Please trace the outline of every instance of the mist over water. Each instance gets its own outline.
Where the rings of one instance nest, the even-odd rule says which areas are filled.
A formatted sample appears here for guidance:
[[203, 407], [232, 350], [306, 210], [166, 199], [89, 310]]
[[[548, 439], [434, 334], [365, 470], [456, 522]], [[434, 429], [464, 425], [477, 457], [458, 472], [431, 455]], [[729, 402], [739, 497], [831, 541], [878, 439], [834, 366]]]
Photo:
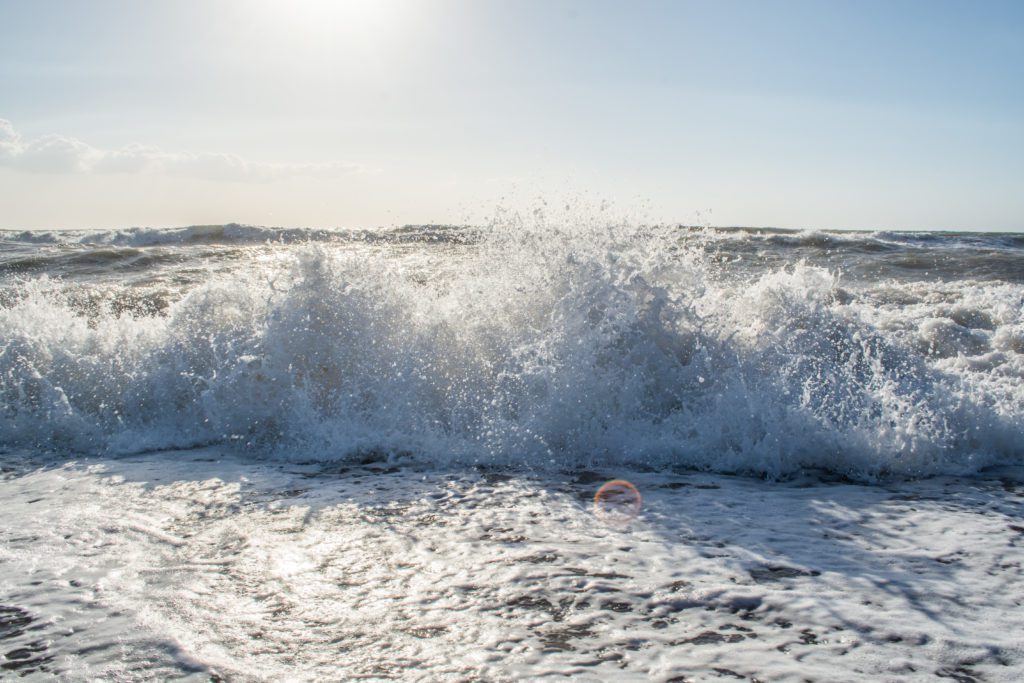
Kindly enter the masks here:
[[678, 467], [779, 477], [819, 468], [861, 479], [975, 472], [990, 464], [1021, 462], [1024, 415], [1024, 238], [1014, 235], [915, 233], [837, 233], [704, 229], [506, 215], [483, 228], [419, 226], [377, 231], [322, 231], [231, 225], [175, 229], [0, 233], [0, 447], [117, 454], [218, 444], [255, 456], [303, 460], [340, 460], [392, 454], [439, 464], [498, 464], [545, 470], [622, 464], [660, 469]]

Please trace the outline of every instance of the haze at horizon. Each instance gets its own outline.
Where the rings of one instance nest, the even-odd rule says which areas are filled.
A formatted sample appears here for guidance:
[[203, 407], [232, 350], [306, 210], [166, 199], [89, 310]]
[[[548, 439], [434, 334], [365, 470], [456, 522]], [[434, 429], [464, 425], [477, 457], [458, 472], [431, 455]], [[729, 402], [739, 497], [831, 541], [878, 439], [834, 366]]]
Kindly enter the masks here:
[[686, 3], [382, 1], [67, 2], [27, 3], [0, 0], [0, 229], [102, 228], [236, 222], [292, 226], [356, 226], [480, 222], [498, 207], [521, 208], [578, 197], [658, 221], [800, 228], [1024, 231], [1024, 7], [1018, 3], [882, 2]]

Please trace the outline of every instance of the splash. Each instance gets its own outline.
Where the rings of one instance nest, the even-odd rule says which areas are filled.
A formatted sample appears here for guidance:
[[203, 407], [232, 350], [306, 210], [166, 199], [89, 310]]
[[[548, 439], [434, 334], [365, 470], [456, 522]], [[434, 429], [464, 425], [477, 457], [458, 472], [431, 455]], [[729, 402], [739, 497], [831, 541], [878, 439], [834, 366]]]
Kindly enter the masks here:
[[[193, 281], [161, 280], [162, 305], [142, 311], [114, 303], [142, 286], [133, 283], [73, 284], [42, 276], [8, 287], [0, 313], [0, 445], [116, 454], [218, 443], [263, 456], [328, 460], [404, 453], [437, 463], [484, 463], [536, 468], [570, 468], [623, 463], [661, 468], [685, 467], [779, 477], [805, 469], [826, 469], [865, 481], [883, 476], [973, 472], [989, 464], [1021, 459], [1022, 428], [1019, 337], [1024, 299], [1017, 285], [994, 285], [976, 318], [991, 327], [962, 334], [947, 325], [919, 326], [931, 346], [922, 346], [916, 324], [890, 300], [872, 300], [875, 290], [851, 292], [838, 272], [804, 262], [737, 273], [709, 254], [709, 241], [690, 229], [538, 215], [503, 214], [489, 226], [440, 241], [232, 245], [219, 270], [190, 262]], [[922, 305], [935, 314], [941, 282], [925, 292]], [[967, 368], [954, 363], [987, 353], [1002, 354]], [[896, 282], [902, 297], [913, 290]]]

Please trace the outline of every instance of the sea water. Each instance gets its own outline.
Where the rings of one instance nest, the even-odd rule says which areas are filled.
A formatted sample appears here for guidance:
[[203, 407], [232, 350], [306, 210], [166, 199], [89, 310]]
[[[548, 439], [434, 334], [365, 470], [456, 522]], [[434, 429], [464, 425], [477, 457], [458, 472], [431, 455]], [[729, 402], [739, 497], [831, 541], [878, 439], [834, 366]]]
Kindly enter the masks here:
[[[384, 680], [506, 680], [551, 677], [640, 680], [1019, 680], [1024, 670], [1021, 563], [1024, 558], [1024, 236], [1003, 234], [801, 232], [650, 225], [539, 213], [502, 215], [484, 227], [421, 226], [376, 230], [305, 230], [233, 225], [184, 228], [0, 233], [0, 497], [0, 664], [8, 674], [71, 679]], [[608, 517], [594, 494], [610, 479], [628, 479], [643, 499], [637, 515]]]

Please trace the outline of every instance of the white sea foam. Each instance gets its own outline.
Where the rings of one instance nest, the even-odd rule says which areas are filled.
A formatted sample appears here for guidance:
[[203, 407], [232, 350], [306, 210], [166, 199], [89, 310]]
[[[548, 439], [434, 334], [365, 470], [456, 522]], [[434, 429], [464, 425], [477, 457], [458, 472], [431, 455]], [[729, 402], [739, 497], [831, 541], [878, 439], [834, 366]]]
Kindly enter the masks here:
[[[0, 310], [0, 398], [4, 415], [0, 444], [99, 452], [126, 452], [221, 443], [282, 457], [336, 459], [406, 451], [430, 462], [510, 463], [535, 468], [575, 467], [614, 462], [781, 475], [819, 467], [866, 480], [887, 474], [918, 475], [973, 472], [991, 463], [1020, 461], [1024, 432], [1024, 389], [1020, 381], [1024, 286], [1005, 282], [878, 281], [850, 286], [839, 273], [806, 262], [734, 273], [671, 227], [611, 226], [592, 221], [555, 223], [512, 217], [466, 240], [406, 249], [392, 242], [358, 249], [347, 243], [253, 246], [192, 282], [158, 315], [141, 315], [103, 303], [81, 306], [81, 286], [42, 277], [23, 281], [6, 292], [10, 303]], [[132, 233], [131, 244], [155, 244], [151, 235]]]
[[[0, 596], [0, 639], [6, 670], [69, 681], [170, 679], [259, 681], [400, 680], [714, 680], [720, 677], [778, 681], [979, 680], [1011, 683], [1020, 680], [1024, 657], [1020, 639], [1022, 492], [1011, 480], [931, 478], [890, 487], [801, 481], [780, 483], [705, 473], [672, 474], [617, 470], [534, 477], [461, 468], [359, 467], [342, 469], [240, 459], [213, 448], [47, 467], [0, 481], [5, 513], [0, 519]], [[609, 524], [589, 504], [601, 481], [612, 476], [629, 478], [644, 496], [640, 515], [629, 524]]]

